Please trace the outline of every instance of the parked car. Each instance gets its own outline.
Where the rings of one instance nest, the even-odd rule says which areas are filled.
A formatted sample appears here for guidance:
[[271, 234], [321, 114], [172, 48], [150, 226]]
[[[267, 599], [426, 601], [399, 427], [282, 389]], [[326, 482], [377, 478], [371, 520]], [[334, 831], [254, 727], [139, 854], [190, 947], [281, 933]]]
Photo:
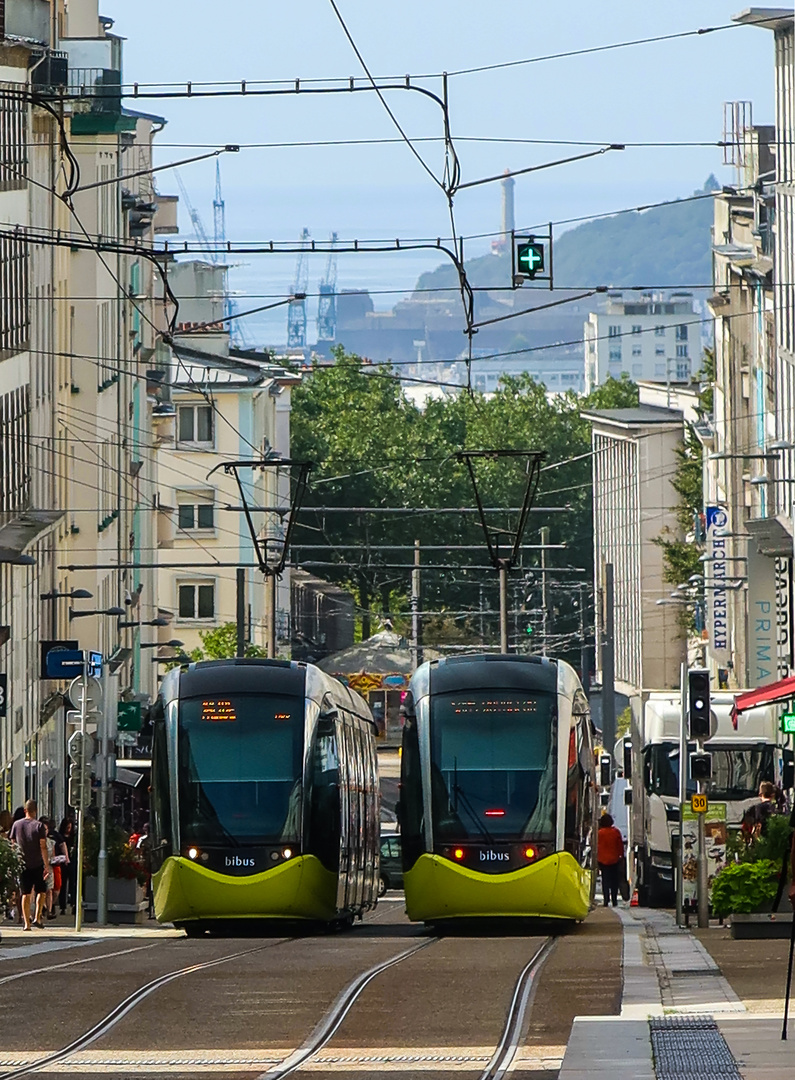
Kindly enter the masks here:
[[391, 834], [381, 836], [379, 896], [383, 896], [388, 889], [403, 889], [403, 878], [401, 840], [399, 835]]

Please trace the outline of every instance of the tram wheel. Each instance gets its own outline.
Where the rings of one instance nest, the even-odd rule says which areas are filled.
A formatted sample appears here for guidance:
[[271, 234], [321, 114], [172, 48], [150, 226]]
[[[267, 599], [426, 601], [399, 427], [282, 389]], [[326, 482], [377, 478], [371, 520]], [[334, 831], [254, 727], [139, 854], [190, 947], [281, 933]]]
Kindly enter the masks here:
[[188, 938], [197, 938], [202, 937], [207, 933], [207, 928], [204, 923], [197, 921], [192, 921], [182, 924], [179, 928], [184, 930]]

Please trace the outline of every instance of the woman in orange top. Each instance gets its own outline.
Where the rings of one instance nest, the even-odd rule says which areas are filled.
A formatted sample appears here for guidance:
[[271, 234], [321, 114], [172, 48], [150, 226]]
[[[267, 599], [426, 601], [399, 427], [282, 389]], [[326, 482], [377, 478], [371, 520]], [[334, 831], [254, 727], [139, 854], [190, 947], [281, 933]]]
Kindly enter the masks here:
[[614, 824], [614, 820], [611, 815], [605, 813], [600, 817], [597, 839], [597, 860], [601, 872], [604, 901], [604, 907], [610, 902], [617, 907], [621, 860], [624, 858], [624, 844], [622, 834]]

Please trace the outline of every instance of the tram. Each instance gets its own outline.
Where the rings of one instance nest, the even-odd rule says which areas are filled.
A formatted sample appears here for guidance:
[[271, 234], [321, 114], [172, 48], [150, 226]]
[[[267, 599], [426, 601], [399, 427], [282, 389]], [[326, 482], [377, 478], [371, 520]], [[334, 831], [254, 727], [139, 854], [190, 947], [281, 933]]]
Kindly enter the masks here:
[[593, 739], [587, 700], [574, 670], [563, 661], [531, 656], [468, 655], [425, 663], [416, 670], [405, 699], [399, 818], [401, 823], [406, 909], [410, 919], [432, 924], [464, 918], [547, 917], [563, 920], [583, 920], [592, 905], [596, 865], [591, 843], [596, 830], [597, 799]]
[[374, 724], [368, 707], [361, 697], [311, 664], [274, 660], [238, 659], [194, 663], [169, 672], [163, 679], [154, 718], [151, 811], [154, 910], [157, 918], [185, 928], [190, 937], [204, 932], [218, 920], [301, 919], [344, 927], [376, 904], [379, 876], [379, 792]]

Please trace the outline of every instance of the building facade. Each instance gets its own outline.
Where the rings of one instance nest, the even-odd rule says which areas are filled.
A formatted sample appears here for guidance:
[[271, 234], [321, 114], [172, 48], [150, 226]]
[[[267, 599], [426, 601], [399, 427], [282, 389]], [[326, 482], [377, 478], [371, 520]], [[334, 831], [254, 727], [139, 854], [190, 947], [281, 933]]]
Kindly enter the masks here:
[[634, 381], [647, 380], [669, 383], [688, 383], [698, 369], [700, 354], [700, 318], [694, 307], [692, 294], [686, 292], [648, 293], [626, 296], [621, 291], [612, 291], [608, 296], [604, 311], [590, 313], [584, 327], [585, 369], [585, 390], [587, 394], [610, 377], [618, 379], [626, 375]]

